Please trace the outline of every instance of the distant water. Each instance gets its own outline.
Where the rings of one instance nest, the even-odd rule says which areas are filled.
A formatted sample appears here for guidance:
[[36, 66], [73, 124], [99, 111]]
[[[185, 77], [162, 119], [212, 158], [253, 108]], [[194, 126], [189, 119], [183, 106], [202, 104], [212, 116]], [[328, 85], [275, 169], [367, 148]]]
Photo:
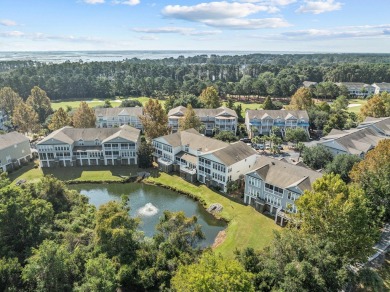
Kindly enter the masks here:
[[242, 55], [258, 53], [271, 54], [282, 54], [295, 53], [293, 52], [273, 52], [235, 51], [167, 51], [160, 50], [162, 51], [57, 51], [23, 52], [0, 52], [0, 61], [12, 61], [21, 60], [23, 61], [30, 60], [51, 63], [61, 63], [66, 61], [75, 62], [82, 60], [83, 62], [104, 61], [122, 61], [122, 60], [135, 58], [142, 59], [151, 59], [176, 58], [180, 56], [189, 57], [199, 55], [207, 55], [209, 56], [213, 54], [218, 55]]

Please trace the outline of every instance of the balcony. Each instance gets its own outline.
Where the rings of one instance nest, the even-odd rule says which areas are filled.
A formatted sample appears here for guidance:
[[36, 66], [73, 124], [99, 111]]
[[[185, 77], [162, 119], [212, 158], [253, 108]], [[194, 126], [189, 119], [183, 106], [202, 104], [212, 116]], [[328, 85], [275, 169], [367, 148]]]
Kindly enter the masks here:
[[183, 172], [185, 172], [189, 174], [194, 175], [196, 174], [196, 169], [194, 168], [190, 168], [183, 165], [180, 166], [180, 171]]

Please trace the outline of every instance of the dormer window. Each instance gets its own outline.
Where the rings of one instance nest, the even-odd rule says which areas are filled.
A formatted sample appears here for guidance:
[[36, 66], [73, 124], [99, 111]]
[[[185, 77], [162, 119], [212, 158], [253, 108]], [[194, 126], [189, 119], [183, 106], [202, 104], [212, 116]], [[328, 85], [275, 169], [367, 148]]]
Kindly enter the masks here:
[[79, 139], [79, 145], [83, 146], [84, 144], [84, 143], [83, 139]]
[[100, 145], [100, 143], [99, 139], [95, 139], [95, 145]]

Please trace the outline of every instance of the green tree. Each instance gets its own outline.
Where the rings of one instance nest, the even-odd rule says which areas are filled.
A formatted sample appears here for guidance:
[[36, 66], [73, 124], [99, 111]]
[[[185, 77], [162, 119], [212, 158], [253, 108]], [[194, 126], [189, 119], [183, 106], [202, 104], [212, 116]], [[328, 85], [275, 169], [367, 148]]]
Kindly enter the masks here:
[[349, 102], [346, 96], [338, 96], [334, 102], [333, 102], [331, 106], [334, 111], [339, 112], [337, 111], [347, 110]]
[[22, 277], [24, 282], [34, 291], [72, 291], [73, 284], [72, 281], [72, 274], [76, 267], [72, 261], [72, 257], [65, 247], [49, 240], [45, 240], [39, 247], [38, 249], [33, 249], [33, 254], [27, 261], [27, 265], [23, 268]]
[[96, 118], [94, 110], [89, 107], [87, 103], [83, 101], [83, 102], [80, 103], [79, 107], [75, 112], [72, 117], [73, 125], [76, 128], [94, 128], [96, 125]]
[[214, 86], [210, 86], [205, 89], [202, 92], [199, 98], [201, 102], [205, 105], [206, 108], [217, 108], [221, 106], [219, 96], [217, 91]]
[[241, 252], [237, 252], [237, 257], [244, 267], [246, 271], [254, 274], [254, 284], [256, 291], [337, 291], [343, 288], [349, 276], [346, 263], [338, 255], [334, 248], [334, 244], [326, 240], [321, 240], [315, 236], [308, 236], [293, 229], [286, 229], [281, 232], [275, 232], [271, 244], [263, 250], [256, 252], [250, 248], [245, 249]]
[[101, 206], [100, 207], [96, 214], [95, 240], [97, 249], [101, 252], [106, 253], [109, 258], [117, 257], [120, 263], [131, 263], [135, 258], [135, 254], [139, 245], [137, 241], [138, 235], [137, 229], [139, 224], [139, 219], [131, 218], [129, 214], [129, 209], [127, 200], [123, 200], [122, 203], [111, 201]]
[[138, 167], [143, 168], [147, 168], [152, 167], [153, 161], [153, 154], [154, 150], [152, 144], [147, 142], [148, 141], [142, 141], [140, 145], [139, 146], [137, 154], [138, 156]]
[[62, 107], [60, 107], [52, 116], [50, 124], [49, 123], [48, 128], [52, 131], [54, 131], [63, 127], [68, 126], [71, 124], [71, 119], [67, 113], [66, 113]]
[[328, 149], [321, 145], [318, 145], [314, 147], [305, 147], [303, 150], [302, 154], [303, 162], [311, 168], [315, 170], [322, 169], [330, 162], [333, 160], [333, 156], [331, 152]]
[[378, 237], [377, 218], [372, 218], [372, 213], [369, 207], [369, 201], [365, 196], [363, 190], [354, 185], [348, 185], [342, 181], [339, 175], [327, 174], [313, 182], [312, 191], [305, 191], [303, 195], [295, 202], [298, 210], [294, 221], [298, 223], [301, 231], [306, 234], [313, 236], [317, 236], [322, 240], [328, 240], [333, 243], [338, 256], [347, 258], [353, 263], [360, 261], [365, 261], [372, 252], [372, 247]]
[[336, 155], [332, 162], [328, 163], [325, 168], [326, 173], [330, 173], [339, 174], [342, 180], [347, 183], [351, 181], [350, 180], [349, 174], [355, 164], [360, 162], [361, 160], [358, 156], [346, 154], [338, 154], [340, 155]]
[[291, 98], [290, 105], [289, 103], [289, 108], [293, 110], [306, 110], [310, 108], [314, 105], [314, 103], [312, 99], [312, 94], [311, 90], [307, 88], [301, 87], [295, 93]]
[[301, 142], [305, 142], [308, 140], [308, 136], [306, 131], [302, 128], [298, 127], [299, 128], [290, 128], [286, 130], [285, 137], [286, 141], [294, 142], [297, 148], [298, 143]]
[[139, 101], [135, 99], [126, 99], [128, 100], [123, 100], [120, 105], [119, 107], [142, 107], [142, 103]]
[[117, 291], [118, 286], [116, 276], [116, 264], [111, 260], [107, 258], [105, 254], [99, 254], [98, 256], [90, 259], [86, 262], [85, 267], [85, 276], [81, 286], [74, 289], [77, 291], [85, 291], [108, 292], [112, 291], [113, 292]]
[[158, 100], [149, 99], [144, 108], [144, 115], [139, 117], [143, 126], [145, 134], [149, 141], [155, 138], [165, 135], [169, 133], [168, 119], [167, 115]]
[[219, 133], [214, 136], [214, 138], [225, 142], [232, 142], [237, 141], [237, 137], [236, 136], [233, 132], [227, 131], [220, 131]]
[[350, 174], [353, 181], [357, 183], [362, 187], [369, 199], [371, 208], [378, 214], [382, 215], [384, 220], [387, 221], [390, 219], [390, 140], [386, 139], [379, 142], [375, 148], [366, 154], [366, 157], [359, 163], [354, 166]]
[[198, 263], [186, 266], [181, 266], [178, 270], [176, 274], [172, 279], [172, 287], [174, 291], [245, 291], [255, 291], [252, 282], [252, 274], [245, 271], [242, 265], [235, 260], [224, 259], [209, 252], [204, 254]]
[[112, 105], [110, 100], [108, 99], [107, 98], [104, 102], [104, 103], [103, 107], [106, 108], [112, 108]]
[[265, 110], [275, 110], [276, 108], [272, 101], [271, 97], [269, 96], [267, 96], [263, 104], [262, 108]]
[[22, 132], [23, 133], [36, 133], [39, 131], [40, 127], [39, 122], [38, 115], [31, 106], [27, 105], [28, 104], [21, 102], [23, 103], [21, 103], [15, 107], [12, 117], [12, 121], [13, 125], [17, 127], [18, 131]]
[[0, 258], [0, 287], [1, 291], [20, 291], [22, 287], [21, 276], [22, 267], [21, 266], [17, 258], [8, 258], [2, 257], [4, 258]]
[[179, 122], [180, 130], [185, 130], [193, 128], [199, 131], [202, 124], [198, 116], [196, 116], [196, 114], [191, 105], [189, 104], [187, 107], [187, 109], [184, 116]]
[[54, 213], [51, 204], [44, 200], [32, 197], [31, 193], [26, 190], [22, 190], [18, 187], [10, 186], [0, 189], [0, 257], [4, 256], [13, 257], [15, 256], [23, 259], [29, 252], [30, 248], [36, 246], [49, 235], [53, 220]]
[[51, 106], [51, 102], [45, 91], [38, 87], [39, 86], [34, 86], [31, 90], [31, 92], [29, 96], [26, 101], [26, 104], [32, 107], [37, 114], [38, 114], [38, 118], [40, 123], [44, 123], [48, 116], [53, 113], [52, 107]]
[[[390, 94], [386, 93], [381, 93], [383, 94], [377, 94], [370, 98], [366, 104], [361, 107], [360, 112], [363, 117], [375, 117], [375, 118], [388, 116], [390, 113]], [[386, 101], [388, 101], [387, 105]]]
[[12, 117], [15, 107], [19, 104], [23, 102], [22, 98], [14, 91], [9, 87], [4, 87], [0, 89], [0, 108], [3, 109], [8, 116]]

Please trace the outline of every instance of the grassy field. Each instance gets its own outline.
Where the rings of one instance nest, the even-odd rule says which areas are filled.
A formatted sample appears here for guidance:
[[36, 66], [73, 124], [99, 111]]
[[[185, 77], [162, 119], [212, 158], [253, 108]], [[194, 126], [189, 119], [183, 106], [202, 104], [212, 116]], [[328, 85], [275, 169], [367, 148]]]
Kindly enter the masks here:
[[353, 112], [357, 114], [360, 113], [360, 110], [363, 105], [367, 103], [367, 100], [361, 99], [349, 99], [349, 104], [359, 104], [359, 106], [357, 106], [349, 107], [348, 110], [349, 112]]
[[52, 175], [57, 178], [64, 181], [82, 181], [97, 182], [108, 181], [117, 182], [121, 181], [123, 177], [132, 176], [144, 170], [134, 166], [115, 166], [115, 168], [108, 166], [75, 167], [63, 168], [34, 168], [33, 163], [9, 174], [9, 177], [14, 184], [16, 181], [23, 179], [29, 182], [34, 182], [46, 175]]
[[196, 185], [189, 183], [177, 176], [160, 173], [158, 176], [148, 178], [147, 181], [153, 183], [168, 186], [174, 189], [182, 192], [189, 193], [195, 197], [207, 207], [214, 203], [220, 203], [224, 207], [219, 216], [229, 222], [226, 232], [226, 237], [222, 244], [215, 248], [215, 251], [227, 257], [234, 258], [234, 250], [238, 249], [242, 249], [246, 247], [252, 247], [256, 249], [261, 249], [270, 243], [273, 236], [273, 230], [280, 230], [279, 226], [275, 224], [273, 220], [263, 215], [256, 211], [251, 207], [240, 204], [233, 201], [211, 190], [204, 185]]
[[234, 105], [236, 106], [240, 104], [241, 104], [242, 109], [241, 113], [243, 118], [244, 116], [245, 118], [245, 112], [247, 109], [252, 110], [261, 109], [262, 105], [261, 103], [249, 103], [239, 102], [235, 102]]
[[[65, 108], [64, 109], [68, 106], [72, 107], [74, 109], [78, 108], [80, 103], [81, 103], [81, 99], [77, 101], [53, 101], [52, 103], [52, 107], [55, 111], [56, 110], [61, 107]], [[86, 101], [90, 107], [102, 106], [104, 104], [104, 100], [94, 99], [92, 100], [86, 100]], [[143, 105], [150, 99], [147, 97], [141, 97], [137, 98], [128, 98], [132, 100], [137, 100], [141, 102]], [[112, 106], [115, 107], [119, 107], [123, 99], [118, 99], [114, 100], [110, 100]], [[163, 104], [164, 104], [164, 101], [159, 101]]]

